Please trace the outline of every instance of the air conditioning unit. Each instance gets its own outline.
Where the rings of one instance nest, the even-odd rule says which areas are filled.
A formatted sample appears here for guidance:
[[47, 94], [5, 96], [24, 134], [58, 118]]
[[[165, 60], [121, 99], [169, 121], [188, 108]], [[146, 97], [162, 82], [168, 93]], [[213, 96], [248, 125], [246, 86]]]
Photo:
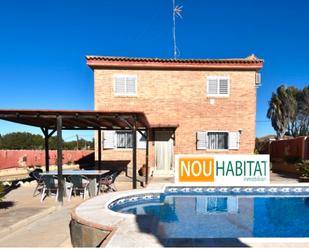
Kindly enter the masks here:
[[257, 87], [261, 86], [261, 74], [260, 73], [256, 73], [256, 85]]

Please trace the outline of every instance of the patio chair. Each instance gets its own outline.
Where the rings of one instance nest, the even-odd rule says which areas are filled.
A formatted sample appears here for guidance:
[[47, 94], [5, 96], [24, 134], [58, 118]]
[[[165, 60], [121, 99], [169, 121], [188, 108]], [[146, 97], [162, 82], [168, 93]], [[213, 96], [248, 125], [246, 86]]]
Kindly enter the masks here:
[[[58, 195], [59, 194], [58, 187], [58, 179], [51, 175], [43, 175], [41, 178], [43, 182], [44, 186], [43, 187], [41, 199], [41, 202], [43, 202], [44, 198], [49, 195], [55, 195], [55, 201], [57, 201]], [[65, 181], [64, 184], [64, 189], [65, 193], [68, 197], [69, 202], [70, 201], [72, 193], [73, 185], [72, 183], [69, 183]], [[55, 192], [57, 193], [53, 193], [53, 191]]]
[[33, 193], [33, 197], [37, 196], [35, 195], [38, 190], [39, 194], [42, 189], [43, 189], [44, 185], [43, 180], [41, 178], [40, 172], [41, 173], [44, 171], [41, 169], [36, 169], [32, 171], [29, 174], [30, 177], [36, 180], [37, 184], [35, 188]]
[[77, 191], [83, 195], [83, 197], [84, 201], [86, 197], [86, 193], [88, 193], [88, 189], [89, 181], [81, 176], [82, 175], [72, 175], [68, 177], [71, 183], [73, 184], [72, 189], [74, 196], [76, 196]]
[[58, 180], [53, 177], [55, 176], [47, 175], [43, 175], [41, 178], [41, 179], [43, 182], [43, 188], [41, 198], [41, 202], [43, 202], [44, 198], [48, 195], [52, 195], [54, 190], [55, 192], [56, 190], [56, 199], [57, 201], [58, 193]]
[[107, 192], [111, 191], [113, 192], [117, 191], [116, 187], [115, 186], [115, 181], [117, 177], [122, 171], [118, 171], [112, 170], [108, 172], [101, 175], [99, 180], [98, 187], [98, 194], [101, 192]]

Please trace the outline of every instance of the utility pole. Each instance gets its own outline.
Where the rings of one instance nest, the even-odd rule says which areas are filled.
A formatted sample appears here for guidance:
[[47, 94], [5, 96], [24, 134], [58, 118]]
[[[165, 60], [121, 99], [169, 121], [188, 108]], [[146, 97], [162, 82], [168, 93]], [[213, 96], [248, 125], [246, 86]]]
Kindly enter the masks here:
[[76, 135], [76, 140], [77, 150], [79, 150], [79, 138], [77, 134]]

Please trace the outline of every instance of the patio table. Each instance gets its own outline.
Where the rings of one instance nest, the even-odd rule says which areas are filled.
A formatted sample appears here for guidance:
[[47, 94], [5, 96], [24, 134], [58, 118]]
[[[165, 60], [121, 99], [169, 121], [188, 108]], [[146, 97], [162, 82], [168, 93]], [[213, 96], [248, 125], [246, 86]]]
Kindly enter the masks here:
[[[96, 195], [97, 191], [97, 183], [96, 179], [98, 175], [99, 176], [109, 171], [107, 170], [63, 170], [62, 175], [66, 176], [75, 175], [88, 176], [86, 177], [90, 180], [89, 181], [88, 189], [90, 197], [92, 197]], [[51, 171], [47, 172], [41, 173], [41, 175], [50, 175], [55, 176], [59, 173], [56, 171]]]

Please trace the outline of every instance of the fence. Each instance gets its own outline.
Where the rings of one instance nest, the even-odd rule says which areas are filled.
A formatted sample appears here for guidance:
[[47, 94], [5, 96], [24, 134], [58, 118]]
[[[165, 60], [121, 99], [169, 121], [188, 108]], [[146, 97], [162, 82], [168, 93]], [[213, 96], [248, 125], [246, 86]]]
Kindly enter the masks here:
[[289, 158], [302, 159], [309, 159], [309, 137], [299, 137], [297, 138], [282, 140], [272, 141], [270, 145], [270, 155], [271, 161], [282, 160]]
[[283, 140], [274, 141], [270, 143], [270, 159], [272, 163], [272, 171], [275, 172], [287, 173], [296, 175], [300, 174], [298, 162], [300, 162], [300, 160], [309, 159], [309, 137], [300, 137], [296, 138]]
[[[45, 150], [0, 150], [0, 170], [4, 169], [26, 167], [42, 166], [45, 165]], [[73, 163], [93, 153], [93, 150], [63, 150], [63, 163], [68, 164]], [[55, 165], [57, 162], [57, 150], [49, 150], [49, 161], [50, 165]]]

